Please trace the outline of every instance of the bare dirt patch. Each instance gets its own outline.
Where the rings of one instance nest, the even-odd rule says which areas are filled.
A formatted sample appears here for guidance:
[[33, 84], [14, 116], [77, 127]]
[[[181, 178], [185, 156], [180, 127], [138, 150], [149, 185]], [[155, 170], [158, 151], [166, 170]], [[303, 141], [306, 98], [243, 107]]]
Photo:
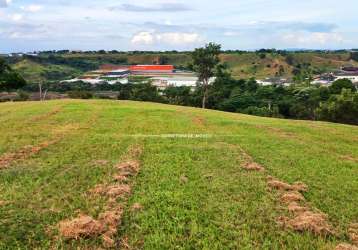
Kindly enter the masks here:
[[139, 203], [134, 203], [131, 208], [131, 210], [135, 212], [136, 211], [142, 210], [143, 208], [143, 206]]

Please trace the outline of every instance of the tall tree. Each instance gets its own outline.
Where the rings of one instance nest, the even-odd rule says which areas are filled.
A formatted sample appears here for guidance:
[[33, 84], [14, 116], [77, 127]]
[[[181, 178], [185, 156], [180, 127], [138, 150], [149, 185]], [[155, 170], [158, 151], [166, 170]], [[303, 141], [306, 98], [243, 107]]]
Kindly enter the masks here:
[[199, 82], [202, 86], [203, 93], [202, 104], [202, 108], [206, 108], [206, 105], [208, 97], [208, 90], [210, 78], [214, 76], [216, 67], [220, 62], [219, 56], [221, 52], [221, 45], [213, 43], [208, 43], [205, 47], [201, 48], [197, 48], [192, 54], [193, 64], [194, 71], [198, 74]]

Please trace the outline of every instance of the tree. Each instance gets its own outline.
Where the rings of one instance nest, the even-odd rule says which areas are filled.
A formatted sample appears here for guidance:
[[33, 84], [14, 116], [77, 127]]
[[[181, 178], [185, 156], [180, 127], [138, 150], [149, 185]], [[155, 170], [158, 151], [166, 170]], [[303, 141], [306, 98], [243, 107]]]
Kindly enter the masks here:
[[358, 125], [358, 93], [354, 93], [349, 89], [344, 89], [340, 95], [334, 95], [326, 102], [321, 103], [320, 107], [316, 109], [317, 116], [318, 114], [319, 119], [329, 121], [335, 122], [339, 122], [351, 124]]
[[4, 60], [0, 58], [0, 91], [6, 91], [18, 89], [26, 85], [26, 81], [16, 72], [11, 69], [5, 62]]
[[356, 91], [356, 89], [353, 83], [348, 79], [339, 79], [332, 83], [332, 84], [329, 89], [330, 89], [331, 93], [336, 94], [340, 94], [343, 88], [344, 89], [349, 89], [354, 92]]
[[213, 43], [209, 43], [203, 48], [198, 48], [192, 53], [193, 65], [194, 71], [197, 72], [200, 84], [202, 88], [203, 93], [202, 102], [202, 108], [206, 109], [206, 105], [208, 97], [208, 91], [210, 78], [214, 76], [216, 67], [220, 62], [219, 56], [221, 52], [221, 45]]

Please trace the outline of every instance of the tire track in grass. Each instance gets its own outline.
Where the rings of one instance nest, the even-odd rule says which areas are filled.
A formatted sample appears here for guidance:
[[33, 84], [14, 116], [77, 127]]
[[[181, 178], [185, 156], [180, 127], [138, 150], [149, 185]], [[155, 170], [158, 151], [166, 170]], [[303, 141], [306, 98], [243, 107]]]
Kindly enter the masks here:
[[[62, 126], [55, 127], [51, 132], [53, 133], [52, 138], [39, 143], [36, 145], [27, 145], [14, 152], [7, 152], [0, 156], [0, 170], [9, 167], [13, 164], [17, 162], [25, 160], [39, 153], [50, 146], [58, 143], [67, 137], [73, 135], [77, 131], [83, 129], [89, 129], [88, 124], [93, 124], [98, 117], [98, 110], [90, 117], [88, 121], [83, 124], [79, 123], [73, 123]], [[52, 117], [58, 113], [62, 110], [63, 106], [57, 107], [50, 112], [46, 114], [36, 117], [31, 121], [38, 121]]]
[[18, 150], [14, 152], [9, 152], [4, 154], [0, 156], [0, 170], [9, 167], [14, 163], [25, 160], [39, 153], [43, 150], [59, 142], [67, 136], [71, 134], [70, 131], [73, 132], [81, 128], [79, 124], [71, 124], [62, 127], [55, 131], [54, 136], [48, 140], [46, 140], [36, 145], [29, 145], [25, 146]]

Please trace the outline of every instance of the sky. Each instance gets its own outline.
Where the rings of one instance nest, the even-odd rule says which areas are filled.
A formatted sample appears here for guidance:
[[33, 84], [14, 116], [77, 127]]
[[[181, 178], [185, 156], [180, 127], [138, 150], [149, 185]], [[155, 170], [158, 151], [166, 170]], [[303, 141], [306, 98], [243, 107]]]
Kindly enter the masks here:
[[66, 49], [75, 50], [119, 50], [123, 51], [132, 50], [190, 50], [210, 42], [220, 43], [224, 49], [253, 50], [263, 48], [290, 49], [298, 48], [313, 49], [349, 49], [358, 47], [358, 0], [334, 0], [224, 0], [220, 1], [206, 0], [71, 0], [0, 0], [0, 53]]

